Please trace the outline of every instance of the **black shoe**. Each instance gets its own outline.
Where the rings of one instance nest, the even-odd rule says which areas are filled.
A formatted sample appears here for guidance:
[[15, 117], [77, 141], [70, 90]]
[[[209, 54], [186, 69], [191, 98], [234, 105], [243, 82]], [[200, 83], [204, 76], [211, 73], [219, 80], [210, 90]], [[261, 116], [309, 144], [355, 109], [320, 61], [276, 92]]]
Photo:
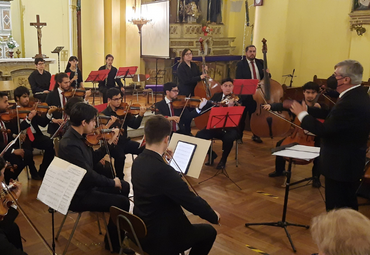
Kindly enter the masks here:
[[214, 160], [219, 156], [214, 152], [212, 152], [212, 159], [210, 163], [209, 160], [204, 164], [207, 166], [212, 166], [214, 164]]
[[35, 175], [31, 175], [32, 180], [42, 180], [43, 178], [37, 174], [33, 174]]
[[216, 168], [217, 169], [224, 169], [226, 164], [227, 163], [223, 160], [221, 160], [218, 164]]
[[253, 135], [252, 138], [253, 141], [257, 143], [262, 143], [263, 142], [260, 137], [259, 137], [255, 135]]
[[267, 176], [272, 177], [284, 176], [285, 175], [285, 171], [281, 172], [273, 171], [275, 172], [268, 173], [270, 174]]
[[241, 139], [237, 139], [237, 143], [239, 144], [243, 144], [243, 140]]
[[320, 188], [321, 187], [321, 183], [319, 178], [315, 177], [314, 176], [312, 183], [312, 187], [316, 188]]

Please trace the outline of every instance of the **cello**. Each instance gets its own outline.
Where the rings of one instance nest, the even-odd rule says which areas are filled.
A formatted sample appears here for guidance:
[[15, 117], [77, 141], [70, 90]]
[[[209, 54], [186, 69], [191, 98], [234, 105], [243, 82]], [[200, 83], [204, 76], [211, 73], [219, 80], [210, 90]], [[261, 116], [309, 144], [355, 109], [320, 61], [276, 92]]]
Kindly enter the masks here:
[[261, 40], [263, 44], [264, 68], [264, 78], [260, 83], [255, 94], [254, 93], [253, 98], [257, 104], [256, 111], [252, 114], [250, 122], [250, 126], [252, 133], [260, 137], [282, 137], [286, 135], [290, 132], [291, 126], [288, 113], [284, 112], [280, 113], [274, 113], [270, 111], [263, 110], [262, 107], [265, 104], [270, 104], [280, 102], [282, 102], [284, 92], [282, 86], [276, 81], [271, 79], [267, 70], [267, 48], [266, 39]]
[[[206, 78], [198, 82], [195, 88], [194, 89], [194, 95], [201, 98], [205, 98], [209, 101], [213, 95], [222, 91], [219, 83], [211, 78], [207, 77]], [[207, 125], [208, 120], [210, 112], [209, 111], [197, 117], [194, 120], [196, 127], [200, 130], [204, 129]], [[206, 64], [205, 59], [206, 51], [203, 42], [204, 42], [203, 38], [199, 38], [200, 48], [200, 53], [202, 56], [202, 63], [203, 71], [206, 75], [208, 73], [205, 69]]]

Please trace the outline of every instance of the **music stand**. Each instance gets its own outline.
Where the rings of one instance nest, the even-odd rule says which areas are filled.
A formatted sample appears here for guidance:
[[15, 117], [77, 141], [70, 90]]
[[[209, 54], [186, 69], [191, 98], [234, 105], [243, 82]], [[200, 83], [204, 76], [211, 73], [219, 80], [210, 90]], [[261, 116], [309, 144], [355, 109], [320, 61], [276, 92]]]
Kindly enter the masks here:
[[233, 90], [233, 94], [238, 95], [251, 95], [255, 94], [259, 80], [257, 79], [235, 79], [233, 83], [234, 87]]
[[104, 81], [107, 77], [110, 71], [109, 69], [105, 69], [103, 70], [95, 71], [91, 71], [88, 77], [85, 81], [86, 82], [92, 82], [93, 84], [93, 91], [94, 89], [93, 98], [93, 105], [95, 105], [95, 98], [96, 86], [95, 88], [96, 83], [101, 82], [99, 81]]
[[[133, 78], [138, 68], [137, 66], [132, 66], [130, 67], [121, 67], [119, 68], [115, 77], [115, 79], [119, 78], [124, 80], [124, 87], [126, 90], [126, 78]], [[126, 102], [126, 93], [124, 93], [124, 102]]]
[[[237, 106], [233, 107], [213, 107], [211, 110], [206, 129], [232, 128], [236, 128], [239, 124], [242, 115], [245, 107], [243, 106]], [[225, 168], [218, 170], [213, 176], [198, 183], [200, 184], [213, 178], [220, 174], [222, 174], [225, 176], [241, 190], [241, 189], [229, 176]], [[212, 149], [210, 153], [210, 159], [212, 156]]]
[[50, 53], [57, 53], [58, 55], [58, 72], [60, 72], [60, 53], [64, 47], [65, 46], [58, 46]]
[[[261, 225], [279, 227], [283, 228], [288, 238], [292, 248], [295, 253], [296, 249], [294, 245], [290, 235], [287, 229], [288, 226], [292, 226], [301, 227], [308, 229], [310, 227], [307, 225], [298, 224], [287, 222], [286, 220], [287, 208], [289, 192], [291, 184], [290, 184], [292, 164], [294, 159], [307, 159], [305, 160], [313, 159], [319, 156], [319, 154], [299, 149], [295, 150], [296, 154], [292, 150], [286, 149], [295, 144], [291, 144], [283, 146], [274, 148], [273, 152], [278, 152], [279, 152], [278, 156], [282, 156], [288, 158], [289, 158], [289, 163], [288, 170], [286, 174], [286, 181], [284, 201], [282, 217], [282, 221], [273, 222], [251, 223], [245, 223], [246, 228], [247, 227], [255, 225]], [[311, 147], [309, 146], [300, 146], [303, 147]], [[272, 155], [276, 155], [275, 153]]]

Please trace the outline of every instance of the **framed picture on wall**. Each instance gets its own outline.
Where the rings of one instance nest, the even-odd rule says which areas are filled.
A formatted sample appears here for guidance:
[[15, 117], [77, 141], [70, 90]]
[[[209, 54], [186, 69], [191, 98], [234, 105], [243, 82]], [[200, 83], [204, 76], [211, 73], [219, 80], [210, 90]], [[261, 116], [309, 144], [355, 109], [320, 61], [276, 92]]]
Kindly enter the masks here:
[[370, 10], [370, 0], [353, 0], [353, 7], [352, 11], [353, 11]]

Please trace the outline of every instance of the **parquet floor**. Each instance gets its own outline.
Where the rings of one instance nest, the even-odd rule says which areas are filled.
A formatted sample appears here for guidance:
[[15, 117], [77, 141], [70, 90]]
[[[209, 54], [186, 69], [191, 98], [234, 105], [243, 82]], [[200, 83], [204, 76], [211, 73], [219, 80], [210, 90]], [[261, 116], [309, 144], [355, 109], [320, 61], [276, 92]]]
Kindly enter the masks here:
[[[285, 190], [282, 186], [284, 182], [284, 177], [269, 178], [267, 174], [274, 170], [274, 157], [270, 155], [270, 150], [280, 138], [264, 138], [262, 144], [258, 144], [251, 141], [251, 133], [245, 130], [244, 143], [239, 146], [239, 167], [235, 167], [235, 150], [232, 150], [228, 160], [226, 169], [231, 179], [235, 181], [241, 188], [240, 190], [224, 176], [220, 175], [202, 184], [197, 183], [215, 174], [216, 168], [204, 166], [199, 179], [190, 179], [198, 193], [216, 210], [221, 214], [221, 226], [214, 226], [219, 233], [210, 255], [228, 254], [232, 255], [243, 254], [252, 255], [259, 254], [246, 246], [250, 246], [272, 255], [294, 254], [283, 229], [269, 226], [253, 226], [248, 228], [243, 225], [247, 222], [268, 222], [281, 220]], [[287, 216], [287, 221], [309, 225], [311, 218], [325, 211], [323, 199], [324, 188], [315, 189], [308, 182], [308, 185], [290, 191]], [[27, 180], [26, 173], [22, 172], [19, 179], [23, 184], [23, 191], [19, 203], [29, 217], [50, 244], [52, 240], [52, 234], [51, 215], [48, 211], [48, 207], [36, 199], [41, 181]], [[69, 249], [68, 254], [80, 255], [85, 254], [112, 254], [104, 249], [103, 236], [98, 234], [96, 215], [85, 212], [81, 219]], [[20, 227], [22, 236], [26, 239], [24, 243], [24, 250], [30, 255], [49, 254], [41, 240], [32, 229], [23, 216], [19, 214], [17, 221]], [[310, 254], [318, 251], [310, 238], [310, 231], [303, 228], [287, 227], [297, 249], [297, 255]], [[77, 215], [69, 215], [59, 238], [56, 242], [56, 253], [61, 254], [67, 241]], [[304, 166], [293, 166], [292, 181], [296, 181], [310, 176], [312, 164]], [[131, 157], [127, 155], [125, 169], [125, 178], [130, 182]], [[59, 212], [55, 214], [55, 228], [57, 232], [63, 217]], [[188, 214], [192, 223], [204, 222], [200, 217]], [[217, 152], [221, 152], [221, 142], [217, 140], [213, 148]], [[369, 206], [363, 206], [359, 210], [369, 217]], [[36, 165], [40, 164], [41, 155], [35, 157]]]

